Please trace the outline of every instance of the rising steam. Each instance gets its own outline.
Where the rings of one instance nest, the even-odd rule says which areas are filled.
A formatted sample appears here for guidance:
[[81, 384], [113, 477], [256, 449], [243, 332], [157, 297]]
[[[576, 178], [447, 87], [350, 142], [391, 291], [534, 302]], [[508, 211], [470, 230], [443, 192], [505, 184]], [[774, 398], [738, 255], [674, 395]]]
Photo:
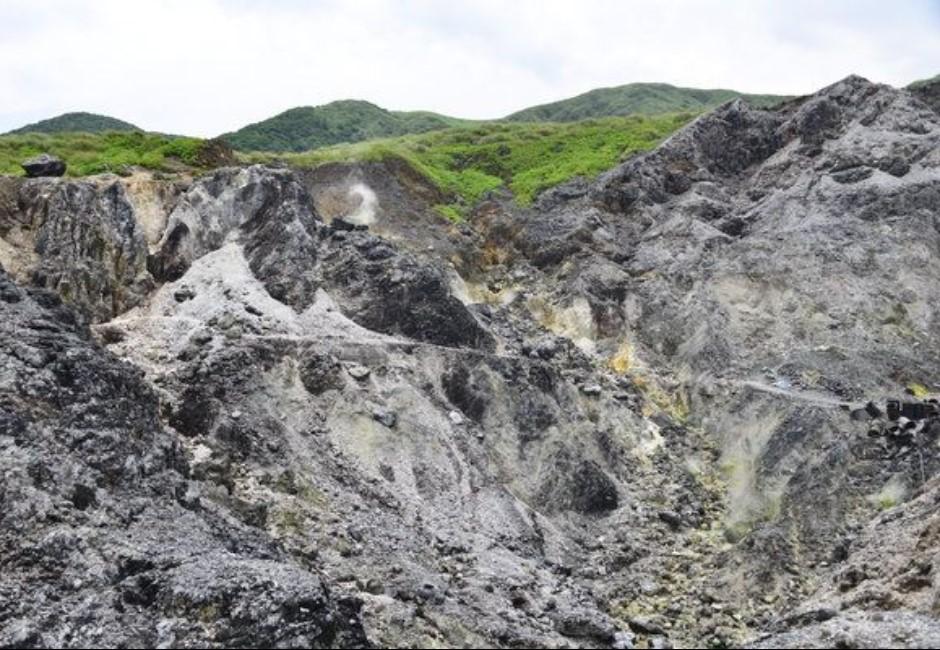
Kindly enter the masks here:
[[378, 203], [375, 192], [362, 182], [352, 185], [348, 191], [347, 196], [352, 200], [359, 199], [359, 203], [355, 211], [342, 218], [346, 221], [359, 225], [371, 225], [375, 223], [376, 219], [376, 210]]

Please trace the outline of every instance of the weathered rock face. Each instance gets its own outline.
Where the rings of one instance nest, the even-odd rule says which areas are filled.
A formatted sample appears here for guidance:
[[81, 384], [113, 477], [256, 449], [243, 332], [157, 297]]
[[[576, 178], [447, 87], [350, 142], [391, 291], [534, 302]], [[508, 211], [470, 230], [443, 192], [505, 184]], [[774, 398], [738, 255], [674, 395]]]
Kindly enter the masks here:
[[[297, 238], [310, 235], [309, 229], [315, 230], [318, 221], [311, 209], [309, 197], [293, 175], [285, 170], [269, 170], [257, 166], [244, 169], [236, 168], [224, 168], [197, 182], [182, 196], [169, 217], [164, 236], [149, 264], [153, 275], [162, 281], [177, 279], [186, 271], [194, 260], [222, 246], [229, 238], [238, 234], [240, 228], [249, 224], [255, 229], [270, 223], [267, 227], [273, 231], [283, 228], [289, 231], [285, 236], [292, 237], [293, 243], [304, 244]], [[310, 253], [308, 247], [296, 254]], [[293, 251], [285, 249], [284, 254], [291, 255]]]
[[368, 328], [385, 333], [399, 333], [415, 339], [444, 345], [478, 347], [492, 345], [492, 339], [463, 305], [451, 295], [443, 273], [382, 239], [359, 230], [326, 227], [314, 210], [309, 196], [292, 172], [254, 167], [246, 169], [224, 169], [197, 183], [184, 195], [170, 217], [165, 236], [149, 265], [156, 278], [167, 280], [179, 279], [195, 259], [221, 247], [228, 240], [240, 241], [253, 275], [260, 280], [271, 297], [301, 312], [313, 303], [319, 287], [328, 290], [349, 318]]
[[[543, 360], [497, 356], [482, 350], [461, 348], [362, 328], [336, 308], [346, 299], [342, 289], [319, 292], [311, 305], [300, 313], [274, 298], [254, 274], [244, 248], [233, 242], [195, 261], [184, 276], [158, 290], [147, 307], [137, 308], [101, 328], [114, 341], [109, 348], [144, 367], [164, 398], [167, 420], [198, 453], [191, 466], [194, 477], [225, 486], [240, 517], [281, 540], [288, 552], [302, 557], [314, 551], [329, 573], [361, 593], [367, 637], [376, 644], [515, 645], [594, 645], [609, 642], [618, 628], [573, 573], [594, 562], [573, 540], [595, 537], [610, 524], [602, 518], [627, 500], [640, 500], [632, 481], [642, 457], [626, 451], [645, 439], [654, 448], [656, 433], [645, 428], [635, 405], [610, 398], [613, 386], [605, 383], [606, 395], [585, 396], [575, 383]], [[669, 502], [691, 492], [682, 489], [676, 495], [660, 492]], [[621, 456], [611, 456], [609, 446], [624, 450]]]
[[247, 645], [336, 647], [363, 644], [355, 601], [334, 598], [314, 568], [286, 556], [269, 536], [232, 518], [213, 484], [193, 481], [176, 434], [161, 425], [158, 400], [140, 371], [93, 344], [88, 331], [51, 292], [22, 290], [0, 270], [0, 485], [0, 555], [4, 566], [0, 589], [0, 644], [11, 647], [119, 645], [227, 646]]
[[[830, 561], [834, 546], [857, 531], [859, 513], [891, 481], [912, 490], [940, 469], [935, 448], [898, 456], [877, 441], [858, 436], [862, 427], [838, 408], [841, 403], [900, 394], [909, 383], [936, 383], [940, 368], [935, 342], [940, 334], [940, 194], [940, 119], [909, 93], [852, 77], [774, 112], [758, 111], [736, 101], [700, 118], [655, 150], [603, 175], [592, 187], [570, 192], [560, 189], [542, 196], [538, 209], [526, 215], [513, 243], [519, 252], [560, 280], [555, 300], [579, 293], [589, 302], [598, 333], [609, 332], [606, 348], [614, 353], [625, 336], [639, 360], [659, 369], [670, 367], [687, 392], [694, 417], [720, 441], [730, 481], [727, 518], [735, 537], [746, 533], [740, 556], [754, 558], [720, 586], [748, 584], [748, 598], [790, 598], [791, 605], [812, 588], [812, 570], [802, 573], [794, 568]], [[600, 275], [606, 296], [580, 282], [588, 272]], [[785, 569], [807, 581], [798, 589], [785, 588]]]
[[22, 165], [27, 177], [31, 178], [44, 177], [59, 177], [64, 175], [67, 167], [63, 161], [53, 156], [45, 153], [25, 161]]
[[453, 295], [443, 273], [439, 269], [420, 261], [412, 255], [399, 252], [385, 240], [362, 231], [348, 232], [334, 228], [324, 241], [320, 271], [322, 285], [332, 295], [351, 319], [367, 328], [389, 334], [396, 334], [441, 345], [488, 349], [494, 346], [493, 337], [478, 322], [474, 315]]
[[[580, 180], [544, 193], [529, 210], [493, 196], [460, 228], [432, 218], [437, 194], [395, 163], [331, 166], [301, 174], [263, 167], [227, 168], [191, 182], [179, 180], [148, 202], [132, 184], [0, 179], [0, 261], [20, 283], [56, 288], [69, 307], [0, 276], [0, 441], [4, 481], [0, 486], [0, 645], [302, 645], [601, 647], [760, 643], [768, 647], [856, 642], [869, 631], [886, 643], [935, 644], [934, 485], [940, 462], [935, 443], [903, 448], [869, 436], [845, 405], [938, 386], [940, 253], [940, 116], [913, 94], [851, 78], [776, 110], [762, 112], [735, 101], [695, 121], [658, 148], [591, 181]], [[90, 319], [107, 352], [91, 343], [80, 321]], [[880, 560], [881, 538], [889, 539], [896, 556]]]
[[769, 648], [877, 645], [915, 647], [931, 647], [940, 642], [940, 623], [936, 616], [938, 589], [934, 577], [940, 553], [940, 527], [938, 481], [936, 477], [921, 488], [919, 496], [879, 514], [843, 547], [844, 554], [825, 575], [816, 594], [771, 628], [773, 632], [756, 641], [755, 647]]
[[0, 209], [0, 234], [7, 243], [6, 252], [0, 249], [0, 262], [19, 278], [34, 285], [55, 290], [66, 302], [75, 306], [89, 320], [98, 322], [110, 319], [139, 303], [155, 286], [146, 270], [147, 246], [144, 235], [122, 185], [116, 181], [102, 186], [86, 181], [65, 181], [36, 179], [10, 183], [9, 201], [17, 206]]

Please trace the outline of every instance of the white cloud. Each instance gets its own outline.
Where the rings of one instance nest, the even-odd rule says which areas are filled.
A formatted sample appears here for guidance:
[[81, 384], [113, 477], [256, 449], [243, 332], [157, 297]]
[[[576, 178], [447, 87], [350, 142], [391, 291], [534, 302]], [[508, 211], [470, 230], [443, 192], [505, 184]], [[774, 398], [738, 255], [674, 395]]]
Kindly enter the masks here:
[[277, 0], [262, 3], [245, 0], [71, 1], [4, 0], [0, 7], [0, 131], [69, 110], [86, 110], [113, 115], [153, 130], [212, 136], [298, 105], [324, 103], [339, 98], [363, 98], [394, 109], [427, 109], [464, 117], [497, 117], [532, 104], [555, 100], [597, 87], [637, 81], [661, 81], [699, 87], [726, 87], [755, 92], [807, 93], [853, 72], [896, 85], [940, 72], [940, 10], [936, 1], [853, 1], [661, 0], [633, 1], [478, 0], [473, 2], [362, 0], [356, 2]]

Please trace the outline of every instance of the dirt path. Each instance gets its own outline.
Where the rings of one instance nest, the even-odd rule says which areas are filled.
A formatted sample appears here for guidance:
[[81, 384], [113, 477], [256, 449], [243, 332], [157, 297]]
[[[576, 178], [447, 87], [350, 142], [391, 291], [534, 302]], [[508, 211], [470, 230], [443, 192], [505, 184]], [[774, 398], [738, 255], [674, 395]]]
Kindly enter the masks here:
[[797, 391], [780, 387], [775, 385], [752, 380], [741, 380], [737, 385], [758, 391], [782, 396], [789, 399], [807, 402], [819, 406], [829, 408], [851, 408], [852, 404], [848, 402], [831, 397], [825, 394], [811, 391]]

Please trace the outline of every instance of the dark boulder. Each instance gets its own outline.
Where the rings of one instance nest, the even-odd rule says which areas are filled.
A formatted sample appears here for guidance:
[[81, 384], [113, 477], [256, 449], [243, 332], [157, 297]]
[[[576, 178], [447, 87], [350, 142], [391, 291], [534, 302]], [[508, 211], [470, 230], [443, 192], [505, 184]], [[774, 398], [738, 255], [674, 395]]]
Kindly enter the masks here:
[[66, 170], [66, 163], [60, 159], [49, 154], [44, 153], [26, 161], [21, 165], [29, 178], [48, 177], [60, 177], [64, 175]]
[[435, 266], [389, 244], [384, 240], [367, 232], [353, 231], [342, 233], [347, 236], [340, 240], [330, 237], [323, 240], [318, 263], [322, 286], [327, 289], [345, 315], [360, 325], [382, 333], [404, 336], [421, 341], [449, 347], [492, 349], [495, 344], [492, 334], [483, 327], [469, 310], [451, 292], [446, 276]]
[[619, 504], [619, 496], [616, 484], [595, 461], [584, 459], [579, 459], [569, 450], [563, 450], [554, 458], [552, 471], [545, 476], [540, 492], [540, 502], [546, 510], [555, 512], [572, 511], [583, 514], [604, 515], [617, 508]]
[[338, 360], [332, 355], [314, 352], [310, 352], [303, 360], [300, 369], [300, 377], [305, 388], [313, 395], [319, 395], [328, 390], [342, 390], [344, 383], [341, 372], [342, 368]]

